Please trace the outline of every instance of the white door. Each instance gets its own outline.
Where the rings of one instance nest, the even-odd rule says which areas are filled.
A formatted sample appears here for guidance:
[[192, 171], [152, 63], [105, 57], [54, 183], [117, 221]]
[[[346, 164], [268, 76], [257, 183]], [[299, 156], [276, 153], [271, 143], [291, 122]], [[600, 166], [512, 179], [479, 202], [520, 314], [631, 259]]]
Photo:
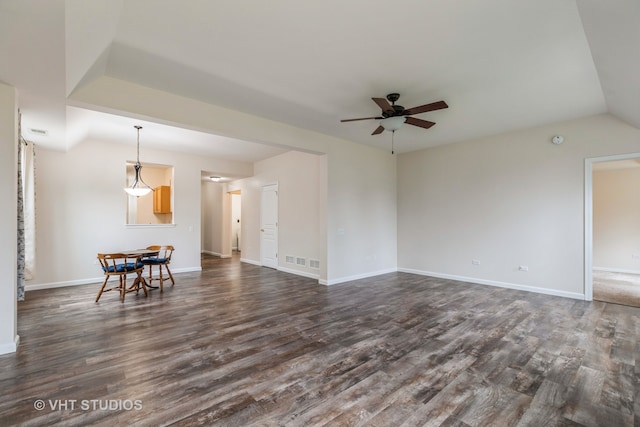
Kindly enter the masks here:
[[278, 268], [278, 184], [271, 184], [263, 187], [261, 198], [261, 264], [266, 267]]

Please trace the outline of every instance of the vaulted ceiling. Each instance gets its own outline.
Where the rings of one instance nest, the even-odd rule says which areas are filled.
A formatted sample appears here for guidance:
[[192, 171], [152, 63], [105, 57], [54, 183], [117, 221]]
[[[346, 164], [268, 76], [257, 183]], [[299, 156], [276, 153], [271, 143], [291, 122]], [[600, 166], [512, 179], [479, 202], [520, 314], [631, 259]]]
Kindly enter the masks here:
[[[444, 99], [450, 108], [415, 116], [438, 124], [428, 130], [406, 125], [394, 134], [398, 153], [605, 112], [640, 128], [640, 3], [636, 0], [483, 0], [401, 0], [394, 2], [375, 0], [272, 1], [144, 0], [0, 0], [0, 80], [18, 88], [25, 135], [43, 146], [65, 150], [89, 136], [115, 142], [135, 141], [130, 121], [124, 120], [115, 112], [82, 111], [88, 106], [74, 104], [73, 91], [106, 76], [120, 79], [352, 141], [387, 149], [390, 134], [370, 135], [378, 125], [374, 120], [343, 123], [339, 119], [377, 116], [381, 110], [370, 100], [396, 91], [402, 95], [398, 103], [407, 108]], [[181, 149], [216, 155], [226, 146], [223, 156], [238, 160], [255, 161], [281, 152], [279, 148], [252, 145], [180, 127], [180, 123], [163, 123], [172, 127], [176, 138], [195, 142], [183, 143]], [[27, 134], [29, 129], [45, 129], [49, 135]], [[165, 137], [163, 149], [172, 145]]]

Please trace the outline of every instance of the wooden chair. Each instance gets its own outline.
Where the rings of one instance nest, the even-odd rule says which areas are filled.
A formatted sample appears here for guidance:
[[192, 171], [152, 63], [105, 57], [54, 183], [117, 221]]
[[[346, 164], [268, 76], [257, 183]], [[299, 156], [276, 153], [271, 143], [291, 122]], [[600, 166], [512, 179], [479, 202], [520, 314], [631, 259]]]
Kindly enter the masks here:
[[[139, 291], [141, 287], [146, 297], [147, 289], [144, 280], [142, 280], [142, 273], [145, 265], [141, 263], [140, 256], [131, 256], [121, 253], [113, 253], [105, 254], [99, 253], [97, 256], [105, 275], [105, 279], [97, 296], [96, 301], [97, 303], [103, 293], [113, 290], [119, 290], [121, 302], [124, 302], [125, 295], [130, 292]], [[114, 276], [118, 276], [119, 281], [118, 285], [107, 289], [105, 287], [109, 279]], [[136, 276], [131, 286], [127, 289], [127, 274], [135, 274]]]
[[[153, 280], [159, 280], [161, 293], [163, 290], [163, 282], [169, 279], [163, 278], [163, 267], [166, 268], [166, 271], [171, 281], [173, 286], [175, 282], [169, 267], [171, 259], [172, 253], [174, 251], [174, 247], [170, 245], [154, 245], [146, 247], [150, 250], [159, 251], [157, 256], [142, 258], [142, 263], [149, 266], [149, 276], [148, 278], [150, 286]], [[154, 278], [152, 274], [153, 266], [158, 266], [159, 274], [159, 278]]]

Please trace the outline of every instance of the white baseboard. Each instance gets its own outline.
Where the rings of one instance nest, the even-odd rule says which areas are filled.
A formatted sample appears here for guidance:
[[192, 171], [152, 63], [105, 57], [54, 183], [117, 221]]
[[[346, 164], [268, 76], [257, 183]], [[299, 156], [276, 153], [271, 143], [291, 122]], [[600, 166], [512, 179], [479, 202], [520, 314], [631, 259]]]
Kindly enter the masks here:
[[287, 273], [301, 276], [317, 280], [319, 279], [319, 275], [308, 272], [292, 269], [291, 269], [284, 267], [278, 267], [278, 271], [281, 271]]
[[[100, 283], [104, 280], [104, 276], [99, 276], [101, 277], [81, 279], [69, 281], [56, 282], [52, 282], [37, 284], [25, 284], [25, 292], [31, 291], [56, 288]], [[202, 267], [187, 267], [177, 269], [171, 268], [172, 274], [191, 272], [197, 272], [202, 271]]]
[[210, 255], [217, 256], [221, 258], [231, 258], [232, 255], [230, 254], [223, 254], [211, 251], [202, 250], [201, 253], [207, 254]]
[[321, 279], [319, 282], [322, 286], [323, 285], [329, 286], [342, 283], [361, 279], [368, 278], [399, 271], [395, 268], [391, 268], [389, 269], [381, 270], [373, 272], [360, 274], [357, 275], [347, 276], [340, 278], [328, 280]]
[[56, 288], [82, 285], [100, 283], [104, 280], [104, 276], [93, 278], [88, 278], [76, 280], [68, 281], [56, 282], [52, 282], [37, 284], [25, 284], [25, 290], [26, 292], [38, 290]]
[[0, 344], [0, 355], [12, 353], [16, 353], [20, 339], [19, 335], [16, 335], [13, 342], [3, 343]]
[[[307, 272], [288, 268], [279, 266], [276, 270], [287, 273], [301, 276], [313, 279], [319, 279], [319, 275], [312, 273]], [[240, 261], [245, 263], [254, 265], [259, 266], [263, 266], [260, 262], [244, 258], [240, 258]]]
[[597, 271], [628, 274], [636, 274], [640, 275], [640, 270], [621, 269], [617, 268], [597, 267], [592, 267], [592, 270]]
[[[447, 279], [476, 284], [493, 286], [550, 295], [575, 299], [584, 300], [586, 295], [579, 293], [575, 293], [525, 285], [516, 284], [462, 276], [405, 268], [393, 268], [328, 280], [319, 279], [319, 275], [302, 271], [279, 267], [277, 270], [318, 280], [321, 285], [329, 286], [356, 280], [373, 277], [394, 272], [401, 272], [425, 276]], [[26, 284], [25, 291], [30, 291], [55, 288], [99, 283], [103, 281], [105, 277], [101, 277], [81, 279], [70, 281], [42, 283], [43, 284]], [[202, 271], [202, 267], [185, 267], [187, 268], [172, 269], [172, 273], [176, 273], [197, 272]], [[594, 270], [615, 272], [636, 274], [640, 274], [640, 271], [613, 269], [607, 269], [599, 267], [594, 267]], [[16, 350], [11, 350], [15, 344], [0, 344], [0, 355], [7, 345], [9, 348], [6, 352], [12, 352]], [[259, 262], [241, 257], [240, 261], [250, 264], [261, 266]]]
[[171, 268], [172, 273], [176, 274], [181, 273], [196, 272], [200, 272], [202, 271], [202, 267], [200, 266], [196, 266], [198, 267], [189, 267], [181, 268], [177, 269]]
[[432, 272], [405, 268], [399, 268], [398, 271], [408, 273], [439, 278], [454, 280], [469, 283], [499, 287], [536, 293], [575, 299], [584, 300], [586, 296], [582, 293], [575, 293], [525, 285], [494, 281], [483, 279]]

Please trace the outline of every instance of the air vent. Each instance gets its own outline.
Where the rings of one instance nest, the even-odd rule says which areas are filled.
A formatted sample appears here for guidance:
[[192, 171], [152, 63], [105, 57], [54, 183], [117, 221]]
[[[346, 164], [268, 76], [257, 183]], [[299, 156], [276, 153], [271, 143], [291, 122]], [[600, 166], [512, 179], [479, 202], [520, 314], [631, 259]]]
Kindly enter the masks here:
[[309, 262], [309, 267], [313, 269], [320, 269], [320, 261], [315, 259], [310, 259]]
[[285, 262], [289, 264], [295, 264], [295, 258], [292, 256], [287, 255], [286, 257], [285, 255]]
[[296, 265], [301, 266], [306, 266], [306, 258], [296, 257]]
[[30, 128], [29, 131], [34, 134], [43, 135], [41, 136], [46, 136], [48, 135], [48, 131], [47, 130], [32, 128]]

